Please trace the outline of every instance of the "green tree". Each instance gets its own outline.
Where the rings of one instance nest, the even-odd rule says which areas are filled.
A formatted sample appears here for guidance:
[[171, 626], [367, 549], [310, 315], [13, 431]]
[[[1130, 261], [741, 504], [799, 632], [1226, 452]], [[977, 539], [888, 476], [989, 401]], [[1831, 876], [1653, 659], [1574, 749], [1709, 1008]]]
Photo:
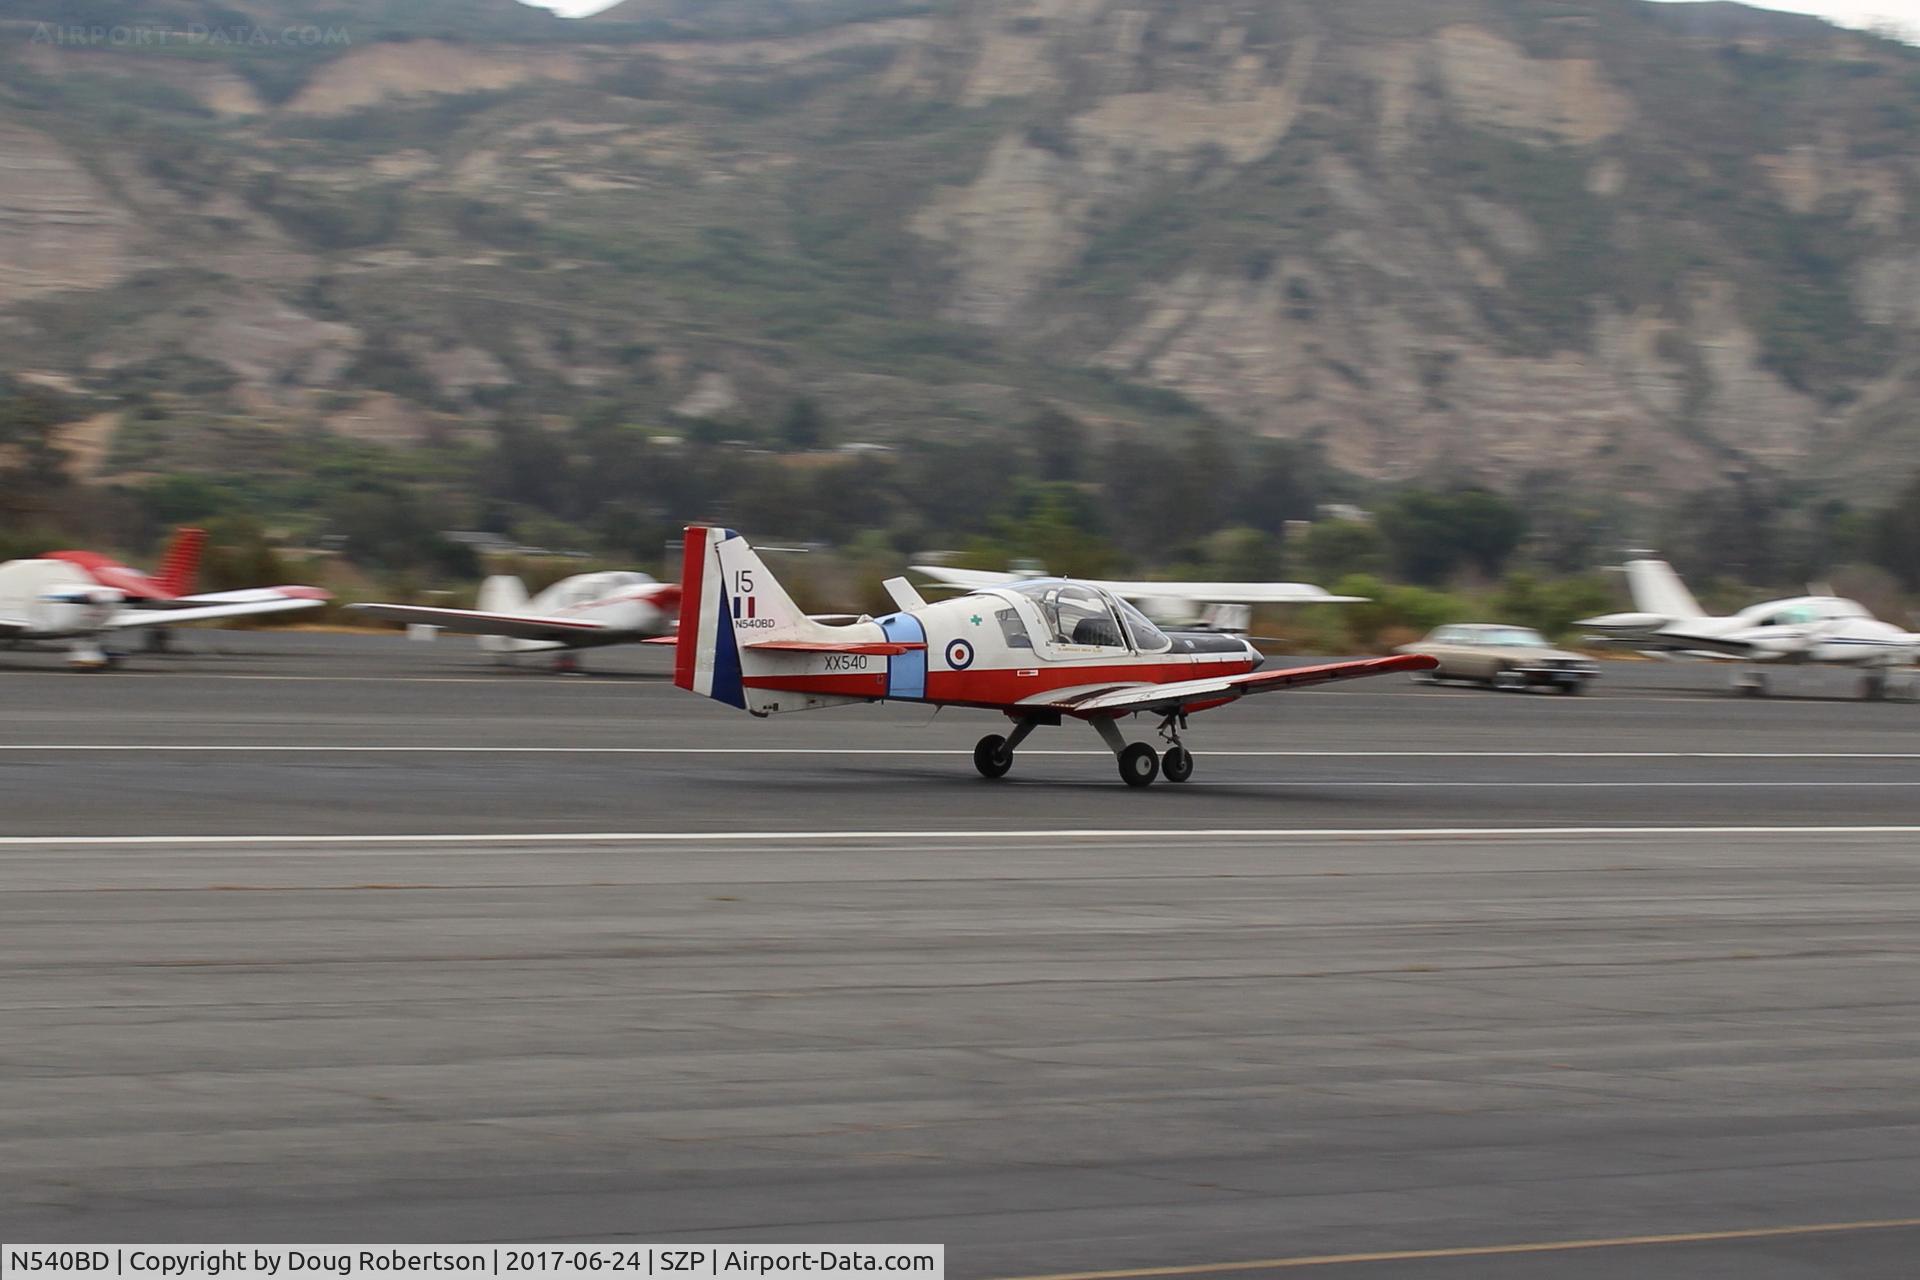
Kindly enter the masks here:
[[1910, 589], [1920, 590], [1920, 473], [1873, 522], [1867, 535], [1869, 552], [1874, 562], [1895, 575]]
[[1278, 544], [1269, 534], [1257, 528], [1238, 526], [1220, 530], [1206, 537], [1201, 544], [1203, 570], [1206, 575], [1224, 581], [1258, 582], [1272, 579], [1278, 572]]
[[1003, 522], [998, 531], [1000, 541], [1018, 556], [1037, 558], [1049, 572], [1068, 576], [1095, 577], [1112, 575], [1120, 558], [1112, 543], [1099, 533], [1093, 499], [1074, 485], [1055, 484], [1038, 486], [1032, 494], [1023, 520]]
[[133, 496], [151, 532], [165, 530], [182, 523], [205, 523], [237, 512], [242, 504], [238, 496], [227, 486], [212, 478], [202, 475], [181, 474], [161, 477], [141, 484], [133, 490]]
[[1572, 578], [1543, 580], [1529, 573], [1514, 573], [1507, 576], [1490, 602], [1495, 620], [1531, 627], [1551, 638], [1565, 638], [1572, 629], [1571, 624], [1579, 619], [1613, 611], [1616, 590], [1601, 575], [1593, 574]]
[[54, 427], [77, 416], [76, 410], [61, 398], [34, 388], [18, 386], [0, 377], [0, 523], [16, 529], [31, 520], [47, 519], [59, 506], [72, 485], [64, 453], [55, 442]]
[[1387, 504], [1379, 514], [1379, 526], [1391, 545], [1400, 571], [1416, 582], [1429, 585], [1443, 582], [1461, 570], [1469, 567], [1490, 578], [1497, 575], [1526, 532], [1526, 518], [1512, 502], [1485, 489], [1470, 488], [1444, 493], [1415, 489], [1406, 491]]
[[538, 425], [516, 417], [509, 417], [495, 425], [491, 447], [478, 468], [477, 483], [481, 496], [529, 506], [554, 514], [569, 515], [569, 497], [577, 492], [568, 451], [561, 440]]
[[1315, 607], [1337, 610], [1351, 648], [1359, 653], [1418, 638], [1440, 625], [1463, 620], [1470, 611], [1466, 601], [1455, 595], [1416, 586], [1390, 585], [1371, 575], [1355, 574], [1340, 578], [1332, 588], [1335, 594], [1366, 597], [1365, 603]]
[[787, 449], [795, 451], [808, 451], [820, 448], [827, 442], [828, 434], [826, 419], [818, 403], [812, 397], [795, 397], [789, 404], [777, 428], [777, 437]]
[[290, 575], [258, 519], [250, 515], [227, 515], [207, 522], [208, 541], [204, 551], [198, 583], [200, 590], [215, 591], [277, 585], [289, 582]]
[[1330, 520], [1317, 522], [1287, 545], [1290, 571], [1313, 582], [1324, 584], [1352, 574], [1379, 574], [1385, 572], [1390, 556], [1388, 544], [1379, 530], [1371, 524], [1355, 521]]
[[1079, 481], [1083, 476], [1087, 443], [1087, 430], [1080, 420], [1055, 408], [1049, 408], [1026, 424], [1025, 432], [1036, 455], [1040, 479], [1051, 482]]

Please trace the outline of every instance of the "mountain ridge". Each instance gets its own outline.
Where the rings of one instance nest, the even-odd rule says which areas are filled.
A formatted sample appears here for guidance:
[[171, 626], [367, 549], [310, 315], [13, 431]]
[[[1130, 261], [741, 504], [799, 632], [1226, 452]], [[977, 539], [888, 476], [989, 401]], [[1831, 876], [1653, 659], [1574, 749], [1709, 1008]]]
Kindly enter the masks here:
[[[0, 162], [31, 178], [0, 194], [0, 328], [13, 352], [9, 369], [142, 406], [98, 465], [104, 475], [205, 466], [231, 419], [427, 450], [459, 443], [504, 413], [752, 424], [807, 396], [853, 437], [890, 441], [1048, 410], [1099, 423], [1179, 424], [1200, 417], [1312, 445], [1360, 479], [1676, 494], [1757, 480], [1848, 496], [1882, 497], [1920, 465], [1920, 236], [1915, 232], [1920, 55], [1887, 41], [1756, 11], [1687, 15], [1630, 0], [1355, 0], [1334, 10], [1300, 1], [834, 0], [715, 4], [635, 0], [583, 22], [522, 9], [366, 2], [296, 12], [274, 3], [140, 6], [141, 21], [346, 32], [343, 44], [144, 49], [23, 39], [0, 54]], [[37, 8], [7, 0], [0, 20], [27, 31]]]

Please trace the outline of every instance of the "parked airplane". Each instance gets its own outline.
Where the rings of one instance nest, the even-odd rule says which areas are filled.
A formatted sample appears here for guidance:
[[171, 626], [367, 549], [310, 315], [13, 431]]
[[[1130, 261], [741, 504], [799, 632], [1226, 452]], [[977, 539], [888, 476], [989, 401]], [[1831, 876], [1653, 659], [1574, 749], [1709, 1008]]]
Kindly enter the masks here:
[[[1250, 627], [1252, 606], [1365, 602], [1368, 598], [1334, 595], [1315, 585], [1300, 583], [1102, 581], [1076, 579], [1132, 603], [1162, 625], [1197, 625], [1194, 629], [1245, 633]], [[944, 586], [969, 591], [994, 589], [1048, 576], [1043, 573], [981, 571], [933, 565], [916, 565], [911, 568]]]
[[[329, 592], [312, 586], [284, 585], [203, 593], [193, 593], [207, 536], [205, 529], [184, 525], [175, 531], [156, 574], [150, 576], [101, 553], [83, 550], [48, 551], [44, 559], [69, 563], [101, 586], [118, 591], [124, 602], [136, 608], [175, 611], [222, 605], [304, 602], [286, 605], [286, 609], [311, 609], [331, 599]], [[166, 629], [151, 627], [147, 631], [150, 648], [165, 649]], [[264, 609], [255, 612], [268, 613], [286, 610]]]
[[[1575, 624], [1593, 630], [1595, 640], [1648, 653], [1782, 665], [1815, 664], [1864, 668], [1862, 694], [1870, 699], [1885, 696], [1889, 670], [1920, 660], [1920, 633], [1911, 633], [1879, 620], [1857, 602], [1829, 595], [1812, 595], [1761, 602], [1730, 616], [1708, 616], [1667, 561], [1635, 558], [1623, 566], [1637, 612], [1602, 615]], [[1735, 688], [1758, 697], [1766, 693], [1765, 675], [1750, 670], [1735, 677]]]
[[674, 626], [680, 599], [680, 585], [660, 582], [641, 572], [611, 571], [569, 576], [530, 598], [520, 578], [504, 575], [489, 576], [482, 584], [476, 610], [380, 603], [348, 606], [371, 616], [480, 636], [481, 649], [500, 655], [535, 652], [554, 652], [556, 670], [577, 670], [576, 650], [643, 641], [668, 635]]
[[[985, 778], [1005, 776], [1021, 743], [1036, 729], [1070, 717], [1088, 722], [1115, 753], [1124, 782], [1143, 788], [1163, 773], [1172, 782], [1190, 778], [1194, 759], [1180, 738], [1189, 713], [1223, 705], [1249, 694], [1399, 672], [1429, 670], [1437, 664], [1427, 655], [1404, 655], [1259, 673], [1262, 655], [1243, 638], [1209, 632], [1167, 634], [1117, 593], [1094, 583], [1038, 578], [985, 587], [961, 597], [929, 605], [903, 577], [885, 583], [898, 612], [837, 627], [810, 619], [794, 604], [746, 540], [733, 531], [692, 525], [685, 533], [682, 582], [686, 602], [676, 647], [675, 684], [758, 716], [851, 703], [896, 700], [999, 711], [1014, 723], [1009, 735], [989, 734], [975, 746], [974, 765]], [[1147, 742], [1128, 743], [1118, 721], [1142, 711], [1158, 716], [1164, 754]], [[1158, 584], [1178, 592], [1186, 584]]]
[[16, 560], [0, 566], [0, 640], [10, 643], [64, 641], [70, 644], [70, 663], [85, 670], [109, 666], [119, 658], [101, 644], [107, 635], [128, 630], [163, 628], [194, 622], [256, 616], [320, 607], [325, 595], [192, 603], [178, 598], [169, 609], [129, 608], [124, 590], [103, 584], [65, 559]]

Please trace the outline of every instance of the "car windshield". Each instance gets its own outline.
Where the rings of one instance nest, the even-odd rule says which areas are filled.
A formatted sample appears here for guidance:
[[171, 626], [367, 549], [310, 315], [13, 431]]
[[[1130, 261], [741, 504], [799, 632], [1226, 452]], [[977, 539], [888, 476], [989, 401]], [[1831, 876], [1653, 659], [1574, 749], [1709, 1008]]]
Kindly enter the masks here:
[[1491, 646], [1512, 647], [1546, 647], [1546, 641], [1538, 632], [1528, 629], [1511, 627], [1487, 628], [1478, 638], [1478, 643]]

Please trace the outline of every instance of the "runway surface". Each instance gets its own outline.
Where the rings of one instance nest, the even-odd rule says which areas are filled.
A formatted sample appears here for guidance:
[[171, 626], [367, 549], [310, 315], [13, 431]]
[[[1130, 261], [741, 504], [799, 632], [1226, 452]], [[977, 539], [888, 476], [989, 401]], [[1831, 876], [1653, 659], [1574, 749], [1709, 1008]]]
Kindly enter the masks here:
[[586, 677], [491, 671], [464, 644], [226, 632], [106, 677], [61, 672], [56, 655], [0, 653], [0, 1234], [11, 1240], [735, 1239], [946, 1242], [952, 1274], [1472, 1276], [1889, 1276], [1910, 1274], [1920, 1230], [1920, 706], [1854, 703], [1832, 672], [1790, 673], [1785, 699], [1737, 700], [1708, 669], [1611, 663], [1595, 697], [1500, 695], [1383, 681], [1256, 700], [1194, 719], [1195, 782], [1131, 792], [1084, 727], [1041, 731], [1003, 785], [977, 779], [966, 754], [991, 717], [869, 707], [761, 723], [670, 689], [659, 651], [594, 654]]

